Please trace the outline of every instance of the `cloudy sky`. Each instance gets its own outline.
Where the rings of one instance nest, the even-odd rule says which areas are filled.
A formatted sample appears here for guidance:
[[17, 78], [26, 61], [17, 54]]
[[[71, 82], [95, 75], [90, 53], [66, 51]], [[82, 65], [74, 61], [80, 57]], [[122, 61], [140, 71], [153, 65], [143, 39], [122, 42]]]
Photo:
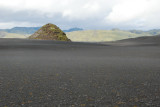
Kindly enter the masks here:
[[0, 0], [0, 28], [2, 29], [7, 28], [11, 28], [17, 26], [23, 26], [28, 27], [33, 26], [33, 27], [37, 26], [41, 26], [49, 22], [55, 24], [59, 26], [63, 29], [67, 29], [73, 27], [78, 27], [86, 29], [110, 29], [114, 28], [125, 29], [139, 29], [143, 30], [154, 29], [160, 29], [160, 0]]

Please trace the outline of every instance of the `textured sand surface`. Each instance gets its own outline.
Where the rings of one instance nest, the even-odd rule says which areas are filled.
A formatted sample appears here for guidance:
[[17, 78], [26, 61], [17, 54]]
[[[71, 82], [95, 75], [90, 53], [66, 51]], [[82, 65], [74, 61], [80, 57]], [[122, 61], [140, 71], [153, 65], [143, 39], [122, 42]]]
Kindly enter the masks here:
[[160, 45], [117, 46], [83, 43], [79, 43], [46, 41], [34, 40], [12, 39], [0, 39], [0, 107], [5, 107], [3, 106], [12, 107], [56, 107], [118, 107], [156, 107], [160, 106], [160, 59]]

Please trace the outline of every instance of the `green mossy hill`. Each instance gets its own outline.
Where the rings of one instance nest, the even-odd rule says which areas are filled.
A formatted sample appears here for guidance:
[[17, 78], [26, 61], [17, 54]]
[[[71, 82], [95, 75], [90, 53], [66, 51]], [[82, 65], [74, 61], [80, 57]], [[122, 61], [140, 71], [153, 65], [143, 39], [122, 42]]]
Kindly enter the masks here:
[[67, 38], [66, 34], [58, 27], [56, 25], [52, 24], [48, 23], [50, 24], [47, 24], [43, 26], [36, 32], [29, 37], [29, 39], [35, 39], [46, 40], [50, 40], [65, 41], [71, 41], [71, 40]]

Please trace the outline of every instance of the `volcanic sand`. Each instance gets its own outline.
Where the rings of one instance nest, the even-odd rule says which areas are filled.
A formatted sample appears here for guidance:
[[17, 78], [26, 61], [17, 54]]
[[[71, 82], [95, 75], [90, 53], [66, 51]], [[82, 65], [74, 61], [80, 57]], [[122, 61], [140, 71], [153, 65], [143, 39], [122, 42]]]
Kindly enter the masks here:
[[156, 107], [160, 106], [160, 59], [160, 45], [145, 45], [125, 45], [121, 46], [109, 44], [84, 43], [66, 42], [47, 41], [39, 40], [11, 39], [0, 39], [0, 107], [15, 107], [22, 106], [26, 107], [30, 106], [35, 107], [80, 107], [78, 106], [95, 107], [139, 107]]

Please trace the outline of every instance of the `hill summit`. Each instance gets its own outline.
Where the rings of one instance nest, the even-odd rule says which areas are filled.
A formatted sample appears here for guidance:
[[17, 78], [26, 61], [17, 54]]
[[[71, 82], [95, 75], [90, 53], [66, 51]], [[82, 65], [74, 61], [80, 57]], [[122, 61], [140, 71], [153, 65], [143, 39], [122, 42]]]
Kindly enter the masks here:
[[68, 39], [66, 35], [60, 28], [53, 24], [49, 23], [43, 26], [37, 31], [28, 38], [30, 39], [34, 39], [47, 40], [51, 40], [66, 41], [70, 41], [72, 40]]

